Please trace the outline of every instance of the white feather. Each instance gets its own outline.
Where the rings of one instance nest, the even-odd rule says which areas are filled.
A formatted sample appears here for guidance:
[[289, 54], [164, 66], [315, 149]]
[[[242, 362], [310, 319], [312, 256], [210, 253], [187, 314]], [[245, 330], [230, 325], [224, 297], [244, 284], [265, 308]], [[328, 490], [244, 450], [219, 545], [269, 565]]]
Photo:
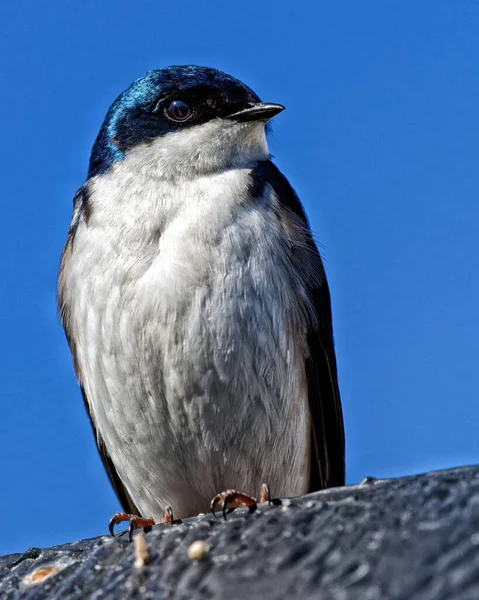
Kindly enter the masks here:
[[310, 420], [304, 364], [306, 323], [297, 290], [303, 285], [302, 275], [291, 267], [286, 233], [277, 217], [277, 200], [269, 187], [254, 203], [249, 197], [250, 171], [255, 162], [269, 157], [262, 123], [239, 124], [216, 121], [162, 137], [132, 150], [107, 173], [90, 181], [89, 219], [80, 221], [69, 257], [64, 262], [60, 283], [69, 332], [74, 340], [79, 371], [94, 420], [121, 479], [142, 514], [159, 520], [163, 508], [169, 504], [179, 518], [207, 510], [212, 496], [230, 487], [256, 495], [262, 482], [268, 482], [274, 495], [296, 496], [307, 491], [309, 473]]

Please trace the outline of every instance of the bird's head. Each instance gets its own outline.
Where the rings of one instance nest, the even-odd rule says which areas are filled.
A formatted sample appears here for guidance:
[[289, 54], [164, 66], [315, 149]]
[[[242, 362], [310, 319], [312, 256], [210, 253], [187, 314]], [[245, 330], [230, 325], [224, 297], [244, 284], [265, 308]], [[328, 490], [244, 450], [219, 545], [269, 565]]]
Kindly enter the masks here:
[[267, 158], [269, 153], [265, 137], [265, 125], [268, 120], [284, 109], [281, 105], [261, 102], [258, 96], [248, 87], [238, 80], [216, 69], [196, 66], [174, 66], [151, 72], [135, 82], [115, 100], [109, 110], [93, 147], [89, 170], [89, 178], [107, 172], [117, 163], [127, 159], [132, 160], [137, 167], [164, 177], [188, 177], [239, 167], [247, 167]]

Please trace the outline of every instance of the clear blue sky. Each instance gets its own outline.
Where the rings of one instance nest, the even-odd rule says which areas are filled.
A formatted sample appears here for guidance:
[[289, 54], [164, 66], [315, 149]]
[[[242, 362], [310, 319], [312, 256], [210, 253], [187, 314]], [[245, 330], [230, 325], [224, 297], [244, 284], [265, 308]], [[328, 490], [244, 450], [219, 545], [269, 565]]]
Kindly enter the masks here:
[[100, 462], [72, 370], [69, 352], [56, 315], [55, 284], [59, 258], [70, 218], [72, 196], [85, 177], [90, 148], [109, 104], [130, 82], [150, 69], [173, 64], [199, 63], [223, 69], [251, 85], [264, 100], [283, 103], [288, 109], [275, 120], [271, 146], [277, 163], [298, 190], [322, 245], [333, 297], [337, 351], [347, 434], [348, 483], [358, 482], [366, 475], [386, 477], [479, 462], [479, 53], [479, 3], [475, 0], [386, 0], [321, 2], [289, 2], [246, 0], [240, 3], [99, 0], [25, 2], [3, 2], [0, 8], [1, 197], [2, 201], [0, 333], [0, 514], [2, 518], [0, 554], [106, 533], [108, 518], [119, 508]]

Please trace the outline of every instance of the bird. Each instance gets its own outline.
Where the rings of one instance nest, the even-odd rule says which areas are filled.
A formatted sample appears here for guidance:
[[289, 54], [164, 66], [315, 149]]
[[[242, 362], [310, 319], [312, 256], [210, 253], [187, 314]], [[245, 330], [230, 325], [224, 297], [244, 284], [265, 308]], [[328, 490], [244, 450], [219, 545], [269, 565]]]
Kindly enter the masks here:
[[255, 505], [257, 489], [262, 489], [261, 499], [269, 499], [270, 489], [279, 497], [296, 497], [315, 490], [345, 485], [345, 451], [344, 428], [332, 327], [331, 299], [323, 263], [301, 201], [286, 177], [272, 161], [267, 141], [271, 119], [283, 111], [284, 105], [262, 101], [252, 89], [234, 77], [211, 67], [187, 65], [155, 69], [132, 83], [110, 106], [93, 146], [86, 179], [74, 197], [72, 218], [61, 260], [57, 289], [59, 313], [73, 359], [74, 369], [90, 419], [100, 456], [124, 512], [115, 514], [109, 527], [128, 520], [132, 529], [207, 512], [218, 502], [225, 508]]

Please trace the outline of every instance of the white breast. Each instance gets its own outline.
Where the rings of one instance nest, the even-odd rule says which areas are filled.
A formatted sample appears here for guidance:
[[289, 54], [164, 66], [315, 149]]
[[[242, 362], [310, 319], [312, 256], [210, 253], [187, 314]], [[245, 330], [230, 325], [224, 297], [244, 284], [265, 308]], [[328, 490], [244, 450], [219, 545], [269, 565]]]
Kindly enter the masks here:
[[120, 477], [142, 514], [158, 519], [164, 506], [171, 505], [178, 518], [206, 510], [216, 492], [232, 487], [256, 496], [261, 482], [268, 482], [274, 495], [300, 495], [308, 489], [310, 421], [304, 365], [306, 327], [297, 292], [301, 279], [291, 266], [286, 234], [274, 211], [277, 199], [269, 188], [262, 199], [253, 203], [248, 197], [249, 169], [236, 169], [173, 184], [133, 172], [127, 160], [92, 182], [88, 223], [81, 221], [75, 236], [72, 254], [64, 269], [63, 287], [81, 378], [94, 419]]

